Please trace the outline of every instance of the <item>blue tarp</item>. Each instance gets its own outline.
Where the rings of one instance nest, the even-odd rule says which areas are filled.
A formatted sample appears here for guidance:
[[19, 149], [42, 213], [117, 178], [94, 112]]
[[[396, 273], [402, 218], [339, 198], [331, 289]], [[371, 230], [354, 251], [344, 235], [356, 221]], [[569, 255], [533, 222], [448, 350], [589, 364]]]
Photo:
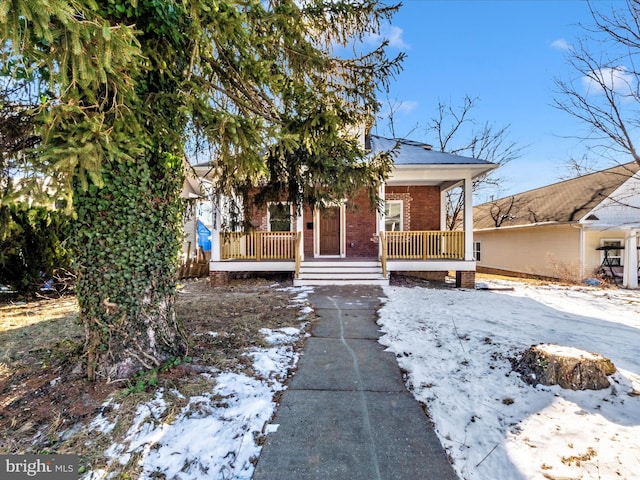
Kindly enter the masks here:
[[211, 232], [199, 219], [197, 223], [198, 246], [203, 248], [203, 251], [208, 252], [206, 251], [211, 251], [211, 242], [210, 238]]

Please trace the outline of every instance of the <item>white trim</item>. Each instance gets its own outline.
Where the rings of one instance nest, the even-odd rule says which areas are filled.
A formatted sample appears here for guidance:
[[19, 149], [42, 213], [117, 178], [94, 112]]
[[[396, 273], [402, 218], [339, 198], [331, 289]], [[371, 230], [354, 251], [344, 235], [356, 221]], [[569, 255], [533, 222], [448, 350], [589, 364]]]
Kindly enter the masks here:
[[623, 286], [630, 289], [638, 289], [638, 244], [637, 231], [631, 231], [626, 234], [625, 243], [625, 249], [623, 257], [624, 257], [626, 266], [624, 267], [623, 274]]
[[[625, 238], [600, 238], [600, 246], [603, 247], [605, 242], [618, 242], [620, 249], [623, 249], [625, 246]], [[614, 256], [613, 258], [619, 258], [620, 260], [619, 266], [624, 266], [624, 252], [625, 251], [621, 250], [619, 256]], [[600, 263], [604, 262], [604, 251], [600, 251]], [[608, 258], [612, 258], [610, 254], [609, 253]]]
[[473, 203], [472, 205], [473, 197], [473, 185], [471, 176], [464, 179], [463, 192], [464, 205], [463, 210], [464, 232], [464, 244], [465, 248], [464, 255], [466, 261], [473, 261]]
[[384, 222], [383, 225], [385, 231], [387, 231], [386, 227], [387, 219], [387, 204], [400, 204], [399, 221], [399, 228], [393, 231], [404, 231], [404, 200], [399, 200], [393, 199], [395, 200], [385, 200]]
[[339, 207], [340, 223], [340, 230], [339, 247], [340, 253], [337, 255], [320, 255], [320, 226], [321, 225], [320, 218], [320, 209], [315, 209], [313, 213], [313, 221], [314, 225], [313, 232], [314, 243], [313, 254], [314, 258], [346, 258], [346, 201], [334, 202], [326, 206], [331, 207]]
[[[479, 240], [474, 240], [473, 243], [473, 255], [474, 261], [479, 262], [477, 263], [482, 263], [482, 242]], [[476, 253], [478, 253], [480, 257], [480, 259], [478, 259]], [[477, 244], [478, 248], [476, 250], [476, 246]]]
[[[375, 238], [378, 238], [378, 257], [382, 259], [382, 243], [378, 237], [385, 226], [386, 221], [385, 216], [385, 209], [376, 208], [376, 217], [377, 221], [376, 226]], [[386, 186], [383, 181], [379, 186], [379, 198], [386, 202]]]

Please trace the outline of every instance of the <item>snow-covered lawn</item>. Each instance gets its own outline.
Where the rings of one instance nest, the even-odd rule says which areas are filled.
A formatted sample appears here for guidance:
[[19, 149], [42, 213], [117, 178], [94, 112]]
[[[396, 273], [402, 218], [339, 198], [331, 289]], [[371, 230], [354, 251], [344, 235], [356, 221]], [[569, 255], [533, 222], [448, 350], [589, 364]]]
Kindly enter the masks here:
[[[308, 288], [294, 290], [293, 307], [300, 306], [300, 328], [287, 327], [274, 330], [264, 328], [260, 331], [269, 347], [252, 349], [245, 354], [253, 358], [251, 374], [241, 372], [214, 372], [202, 374], [215, 382], [214, 390], [187, 399], [177, 390], [167, 391], [159, 388], [152, 400], [138, 405], [131, 425], [120, 442], [112, 444], [104, 454], [111, 464], [130, 465], [141, 470], [139, 479], [162, 478], [177, 480], [226, 479], [250, 479], [261, 448], [260, 439], [266, 433], [264, 429], [276, 409], [275, 395], [284, 388], [288, 373], [297, 364], [298, 356], [293, 346], [304, 333], [306, 318], [312, 310], [307, 304]], [[94, 435], [109, 434], [118, 422], [119, 404], [111, 400], [102, 409], [112, 413], [107, 417], [100, 415], [91, 423], [90, 428]], [[91, 470], [84, 477], [91, 480], [121, 478], [108, 468]], [[214, 336], [220, 332], [208, 332]], [[177, 409], [176, 404], [185, 404]]]
[[[493, 282], [493, 287], [511, 287], [513, 291], [497, 291], [385, 287], [386, 298], [380, 312], [381, 342], [397, 355], [398, 363], [407, 373], [407, 384], [418, 400], [427, 405], [439, 436], [462, 480], [556, 479], [640, 479], [640, 292], [582, 287], [540, 286], [517, 282]], [[184, 399], [178, 391], [158, 391], [150, 402], [139, 405], [129, 430], [104, 453], [113, 462], [141, 465], [143, 478], [200, 479], [251, 479], [265, 426], [275, 410], [274, 395], [284, 388], [287, 372], [298, 360], [292, 345], [303, 333], [302, 329], [284, 328], [262, 332], [271, 347], [251, 350], [254, 374], [214, 372], [215, 390]], [[611, 359], [618, 369], [609, 389], [597, 391], [569, 391], [558, 387], [528, 386], [511, 369], [510, 359], [537, 343], [552, 343], [599, 353]], [[114, 428], [115, 422], [99, 415], [90, 426], [97, 436]], [[310, 312], [306, 298], [310, 289], [295, 289], [302, 319]], [[111, 478], [107, 470], [93, 470], [84, 477], [92, 479]], [[117, 413], [118, 405], [111, 402], [104, 410]]]
[[[640, 479], [640, 292], [584, 287], [542, 286], [516, 282], [494, 282], [486, 286], [512, 287], [514, 291], [440, 289], [385, 287], [386, 301], [380, 312], [380, 325], [384, 334], [380, 341], [396, 354], [400, 367], [407, 371], [407, 383], [416, 398], [427, 405], [439, 436], [461, 479]], [[612, 360], [618, 370], [611, 379], [611, 388], [598, 391], [570, 391], [558, 387], [528, 386], [511, 369], [510, 360], [530, 346], [539, 343], [559, 344], [602, 354]]]

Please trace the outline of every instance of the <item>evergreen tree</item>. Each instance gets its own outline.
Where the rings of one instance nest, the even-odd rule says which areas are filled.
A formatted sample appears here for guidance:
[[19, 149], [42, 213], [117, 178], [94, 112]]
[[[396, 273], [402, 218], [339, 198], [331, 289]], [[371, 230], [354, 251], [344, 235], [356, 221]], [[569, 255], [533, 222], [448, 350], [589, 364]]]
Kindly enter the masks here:
[[31, 112], [37, 119], [42, 140], [39, 157], [52, 176], [68, 187], [77, 220], [75, 239], [78, 281], [77, 292], [86, 334], [87, 374], [91, 379], [112, 380], [128, 377], [139, 369], [156, 367], [166, 358], [186, 353], [186, 340], [174, 313], [175, 273], [182, 221], [180, 196], [185, 148], [211, 153], [221, 193], [245, 194], [260, 179], [263, 200], [281, 192], [283, 185], [295, 204], [319, 205], [326, 196], [341, 198], [358, 189], [367, 188], [374, 196], [376, 185], [389, 171], [389, 158], [385, 156], [366, 162], [354, 132], [377, 111], [376, 91], [398, 70], [401, 57], [387, 59], [384, 44], [364, 54], [339, 56], [340, 47], [359, 45], [398, 9], [373, 0], [352, 1], [238, 0], [98, 0], [5, 0], [0, 7], [3, 68], [33, 72], [47, 81], [47, 89], [39, 92], [40, 104]]

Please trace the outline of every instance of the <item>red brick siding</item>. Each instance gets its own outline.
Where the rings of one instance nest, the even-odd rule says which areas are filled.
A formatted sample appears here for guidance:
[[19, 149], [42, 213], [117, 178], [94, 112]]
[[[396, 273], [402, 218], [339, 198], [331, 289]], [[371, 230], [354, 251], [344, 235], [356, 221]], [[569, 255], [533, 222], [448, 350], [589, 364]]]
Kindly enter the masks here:
[[438, 186], [387, 186], [385, 190], [385, 200], [403, 200], [403, 229], [407, 231], [432, 230], [440, 230], [440, 191]]
[[[433, 186], [387, 186], [385, 196], [386, 200], [403, 200], [403, 230], [440, 230], [440, 194], [439, 187]], [[346, 257], [378, 257], [378, 241], [376, 227], [376, 212], [371, 209], [368, 197], [364, 192], [357, 195], [347, 203], [346, 214]], [[308, 224], [313, 225], [313, 215], [311, 209], [306, 207], [303, 214], [304, 255], [309, 258], [313, 257], [314, 228], [308, 228]], [[268, 230], [266, 207], [258, 208], [252, 207], [249, 216], [250, 221], [253, 227], [259, 230]]]
[[313, 215], [312, 211], [309, 207], [305, 207], [303, 211], [303, 231], [304, 253], [305, 258], [313, 258], [314, 250], [314, 234]]
[[223, 271], [210, 271], [210, 285], [213, 287], [217, 287], [227, 285], [229, 280], [229, 272]]
[[368, 196], [364, 192], [357, 195], [347, 203], [346, 214], [346, 257], [378, 257], [379, 252], [378, 245], [378, 240], [376, 228], [376, 212], [371, 206]]
[[456, 271], [456, 287], [461, 288], [471, 289], [475, 289], [475, 271]]

